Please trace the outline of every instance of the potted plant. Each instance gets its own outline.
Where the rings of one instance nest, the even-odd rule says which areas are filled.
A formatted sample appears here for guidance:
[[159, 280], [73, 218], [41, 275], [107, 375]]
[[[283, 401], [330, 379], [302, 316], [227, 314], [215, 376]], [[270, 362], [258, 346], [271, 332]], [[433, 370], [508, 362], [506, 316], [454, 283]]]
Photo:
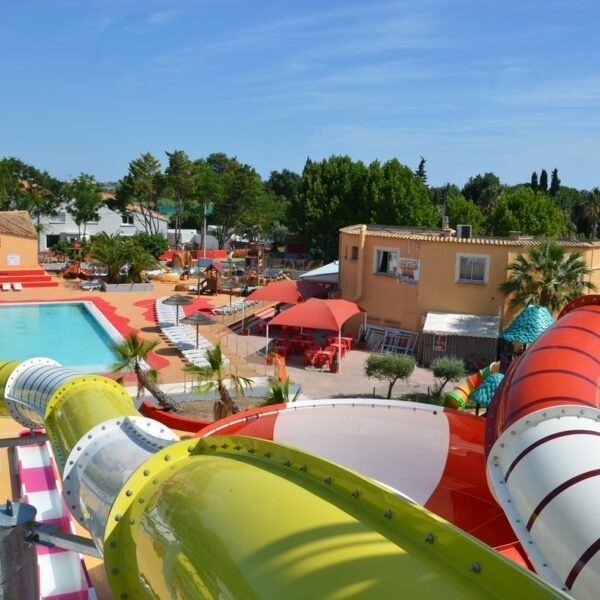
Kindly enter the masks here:
[[243, 319], [242, 326], [242, 335], [246, 336], [250, 335], [250, 331], [249, 320], [247, 317]]
[[266, 364], [269, 365], [273, 365], [275, 358], [277, 355], [278, 354], [274, 351], [273, 350], [269, 351], [266, 357]]
[[339, 361], [338, 352], [336, 351], [333, 356], [330, 365], [330, 372], [333, 373], [337, 373], [339, 370]]

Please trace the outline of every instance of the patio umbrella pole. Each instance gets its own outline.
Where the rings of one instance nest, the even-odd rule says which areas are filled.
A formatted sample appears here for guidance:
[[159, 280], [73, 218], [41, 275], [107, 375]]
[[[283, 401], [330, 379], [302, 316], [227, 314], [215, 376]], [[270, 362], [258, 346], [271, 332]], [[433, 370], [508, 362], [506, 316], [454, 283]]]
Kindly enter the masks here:
[[338, 374], [341, 373], [342, 356], [341, 349], [341, 327], [338, 331]]
[[266, 338], [265, 355], [266, 361], [268, 356], [269, 336], [269, 326], [267, 322], [266, 329]]

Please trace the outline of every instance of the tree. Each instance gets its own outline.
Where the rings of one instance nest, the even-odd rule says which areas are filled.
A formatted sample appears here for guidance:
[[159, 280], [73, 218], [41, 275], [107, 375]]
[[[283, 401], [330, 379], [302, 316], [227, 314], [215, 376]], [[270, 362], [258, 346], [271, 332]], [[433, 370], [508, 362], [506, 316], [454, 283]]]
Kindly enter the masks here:
[[441, 396], [442, 391], [447, 383], [451, 381], [456, 382], [466, 376], [465, 365], [463, 359], [453, 356], [443, 356], [433, 360], [431, 364], [431, 368], [435, 378], [441, 380], [434, 391]]
[[[232, 398], [226, 385], [225, 362], [219, 342], [212, 348], [206, 350], [206, 357], [210, 366], [202, 367], [194, 365], [190, 365], [185, 368], [186, 372], [191, 373], [198, 381], [203, 382], [194, 389], [199, 393], [204, 394], [213, 390], [217, 391], [219, 396], [213, 407], [213, 411], [214, 419], [217, 420], [239, 412], [239, 407]], [[245, 388], [252, 388], [252, 382], [250, 379], [231, 373], [229, 377], [230, 384], [237, 394], [243, 396]]]
[[539, 185], [538, 176], [536, 171], [534, 171], [531, 176], [531, 181], [530, 186], [533, 191], [536, 192], [539, 190]]
[[157, 234], [160, 229], [160, 219], [158, 213], [158, 201], [164, 188], [164, 179], [159, 161], [150, 153], [144, 153], [138, 158], [130, 162], [128, 174], [117, 184], [115, 207], [126, 215], [131, 204], [135, 205], [137, 209], [134, 217], [140, 220], [147, 233]]
[[137, 378], [138, 384], [138, 400], [141, 396], [141, 391], [144, 389], [148, 390], [164, 410], [171, 411], [180, 412], [181, 408], [178, 402], [164, 393], [156, 383], [158, 373], [154, 370], [145, 368], [147, 355], [158, 345], [158, 341], [149, 342], [140, 338], [137, 333], [133, 332], [122, 343], [113, 345], [113, 349], [118, 357], [118, 361], [112, 366], [112, 372], [116, 373], [124, 371], [134, 372]]
[[[119, 231], [113, 234], [102, 232], [93, 237], [90, 252], [90, 258], [105, 265], [107, 269], [107, 280], [112, 283], [117, 283], [125, 280], [137, 282], [141, 281], [141, 272], [152, 269], [157, 267], [159, 263], [154, 257], [137, 244], [135, 238], [126, 238], [121, 236]], [[128, 276], [121, 276], [121, 270], [128, 264]]]
[[600, 189], [597, 187], [589, 191], [584, 193], [581, 204], [584, 218], [591, 224], [591, 239], [597, 239], [597, 235], [598, 225], [600, 221]]
[[42, 171], [13, 157], [0, 160], [0, 210], [23, 210], [29, 212], [32, 219], [38, 235], [43, 231], [43, 225], [40, 220], [46, 216], [56, 215], [64, 200], [63, 187], [62, 183], [49, 175], [46, 171]]
[[388, 387], [387, 398], [390, 399], [393, 388], [398, 379], [407, 380], [414, 371], [416, 364], [414, 357], [405, 355], [389, 354], [373, 354], [369, 355], [365, 364], [365, 373], [368, 377], [372, 377], [382, 381], [388, 381]]
[[169, 244], [167, 238], [161, 234], [151, 234], [143, 232], [139, 232], [133, 237], [135, 243], [157, 259], [163, 254], [169, 250]]
[[547, 192], [548, 188], [548, 175], [546, 170], [542, 169], [540, 176], [539, 183], [539, 190], [544, 193]]
[[504, 192], [497, 201], [495, 207], [489, 216], [487, 222], [489, 232], [494, 235], [503, 236], [509, 235], [510, 231], [519, 231], [526, 234], [539, 236], [541, 235], [557, 237], [562, 236], [566, 230], [564, 215], [558, 206], [548, 197], [540, 192], [536, 193], [527, 185], [516, 186], [512, 191]]
[[186, 206], [191, 199], [194, 191], [194, 173], [193, 164], [186, 153], [180, 150], [176, 150], [173, 152], [166, 152], [168, 159], [168, 165], [165, 172], [165, 185], [167, 190], [173, 195], [175, 212], [175, 249], [181, 248], [181, 225], [184, 218], [185, 210]]
[[589, 276], [592, 272], [579, 252], [567, 253], [564, 246], [551, 239], [545, 239], [538, 246], [530, 249], [528, 255], [519, 254], [506, 268], [509, 272], [508, 279], [499, 286], [500, 291], [510, 298], [508, 306], [523, 308], [531, 304], [545, 306], [552, 312], [560, 310], [565, 304], [589, 291], [594, 291], [597, 287], [590, 281], [584, 281], [584, 277]]
[[483, 175], [478, 175], [469, 179], [462, 190], [462, 194], [466, 199], [470, 200], [479, 206], [485, 215], [490, 213], [494, 207], [503, 190], [503, 188], [499, 178], [491, 172], [487, 172]]
[[66, 210], [72, 217], [78, 228], [78, 236], [80, 240], [86, 237], [87, 222], [98, 221], [99, 217], [99, 210], [103, 206], [104, 201], [99, 184], [92, 175], [81, 173], [77, 178], [65, 185], [65, 196], [68, 197]]
[[471, 224], [473, 228], [473, 233], [483, 233], [485, 218], [479, 207], [472, 202], [466, 199], [461, 195], [449, 197], [446, 203], [446, 214], [448, 217], [450, 227], [456, 229], [457, 224]]
[[424, 184], [426, 185], [427, 181], [427, 175], [425, 166], [426, 164], [426, 159], [421, 156], [419, 164], [417, 169], [415, 172], [415, 177]]
[[561, 182], [558, 176], [558, 169], [556, 168], [552, 171], [551, 178], [551, 182], [549, 192], [551, 196], [554, 196], [558, 191], [560, 187]]

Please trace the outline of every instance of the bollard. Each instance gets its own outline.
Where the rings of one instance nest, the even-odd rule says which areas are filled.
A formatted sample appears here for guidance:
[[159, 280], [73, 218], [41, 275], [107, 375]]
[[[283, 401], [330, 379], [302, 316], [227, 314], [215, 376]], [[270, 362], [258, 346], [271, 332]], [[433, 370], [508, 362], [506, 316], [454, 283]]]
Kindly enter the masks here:
[[27, 504], [7, 500], [5, 504], [0, 505], [0, 600], [39, 600], [39, 588], [36, 551], [35, 544], [28, 541], [25, 526], [33, 522], [37, 512], [35, 508]]

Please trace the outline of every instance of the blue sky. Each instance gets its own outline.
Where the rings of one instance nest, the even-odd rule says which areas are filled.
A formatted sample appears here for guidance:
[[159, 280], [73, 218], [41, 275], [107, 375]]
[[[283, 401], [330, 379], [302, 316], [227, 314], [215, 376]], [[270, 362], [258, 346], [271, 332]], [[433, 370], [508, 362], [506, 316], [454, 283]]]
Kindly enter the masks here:
[[61, 178], [87, 171], [102, 180], [115, 180], [126, 174], [128, 162], [147, 150], [164, 160], [164, 150], [183, 149], [194, 159], [220, 150], [254, 166], [265, 178], [270, 171], [286, 168], [301, 172], [307, 156], [318, 160], [336, 153], [367, 161], [396, 158], [414, 169], [424, 155], [431, 185], [452, 182], [462, 186], [469, 176], [493, 170], [506, 184], [529, 180], [532, 171], [557, 167], [563, 184], [586, 188], [600, 185], [600, 39], [597, 32], [600, 4], [597, 0], [434, 0], [380, 1], [244, 0], [22, 0], [0, 4], [0, 156], [14, 155]]

